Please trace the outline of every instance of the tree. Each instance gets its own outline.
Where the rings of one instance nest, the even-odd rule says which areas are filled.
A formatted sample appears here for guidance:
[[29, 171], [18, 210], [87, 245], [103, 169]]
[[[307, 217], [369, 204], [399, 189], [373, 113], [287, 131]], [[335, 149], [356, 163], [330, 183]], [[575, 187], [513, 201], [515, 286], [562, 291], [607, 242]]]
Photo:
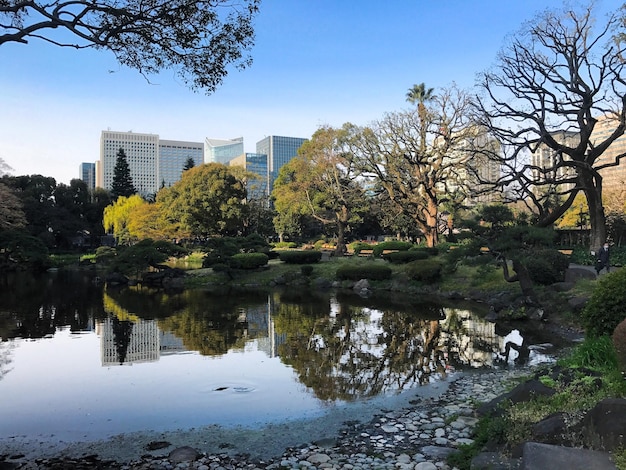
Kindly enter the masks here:
[[189, 170], [195, 166], [195, 162], [193, 158], [189, 156], [183, 168], [183, 171], [185, 171]]
[[20, 200], [9, 187], [0, 181], [0, 231], [24, 228], [27, 222], [26, 217], [22, 209], [22, 205]]
[[11, 42], [27, 44], [30, 39], [40, 39], [58, 46], [80, 49], [89, 48], [104, 49], [112, 52], [120, 64], [136, 69], [144, 76], [155, 74], [163, 70], [172, 69], [191, 89], [203, 89], [210, 93], [224, 80], [229, 64], [243, 70], [252, 63], [248, 53], [253, 44], [254, 36], [253, 21], [261, 0], [242, 0], [238, 2], [223, 0], [89, 0], [39, 2], [16, 0], [0, 1], [0, 45]]
[[423, 82], [418, 85], [416, 84], [406, 93], [406, 101], [412, 104], [417, 104], [418, 114], [420, 121], [422, 133], [421, 138], [421, 143], [422, 145], [421, 152], [425, 152], [426, 140], [426, 110], [425, 103], [430, 101], [435, 97], [434, 92], [434, 88], [426, 88], [425, 83]]
[[[602, 169], [618, 165], [623, 153], [611, 161], [598, 161], [610, 145], [623, 134], [626, 128], [625, 69], [623, 44], [609, 36], [619, 22], [617, 14], [611, 14], [606, 22], [600, 23], [593, 18], [593, 5], [581, 10], [547, 11], [526, 26], [499, 53], [495, 67], [480, 74], [479, 83], [483, 93], [476, 99], [477, 119], [505, 146], [506, 152], [491, 155], [502, 164], [504, 174], [497, 184], [507, 188], [512, 198], [524, 200], [537, 216], [537, 226], [550, 227], [572, 204], [577, 192], [582, 191], [587, 199], [592, 232], [591, 246], [601, 246], [606, 237], [605, 216], [602, 204]], [[537, 154], [545, 150], [550, 151], [555, 163], [547, 165], [534, 165], [528, 162], [528, 154]], [[600, 119], [608, 120], [610, 131], [601, 135], [595, 131]]]
[[111, 192], [111, 196], [115, 199], [119, 197], [129, 197], [137, 192], [133, 184], [132, 178], [130, 173], [130, 169], [124, 149], [120, 148], [117, 154], [117, 158], [114, 170]]
[[128, 197], [124, 196], [118, 197], [115, 202], [104, 209], [103, 218], [103, 226], [106, 232], [112, 232], [114, 236], [119, 244], [130, 244], [134, 239], [129, 230], [129, 224], [131, 220], [131, 215], [134, 209], [139, 206], [148, 204], [139, 195], [135, 194]]
[[354, 167], [355, 161], [352, 154], [346, 150], [345, 140], [348, 128], [342, 129], [335, 129], [331, 127], [321, 127], [298, 150], [298, 156], [286, 164], [288, 168], [281, 173], [281, 177], [276, 180], [272, 194], [277, 212], [285, 210], [292, 212], [290, 208], [295, 206], [305, 215], [309, 215], [323, 224], [332, 226], [337, 235], [336, 254], [343, 255], [345, 248], [345, 238], [350, 224], [359, 221], [359, 213], [365, 203], [364, 190], [357, 181], [357, 174]]
[[7, 175], [14, 169], [9, 165], [1, 158], [0, 159], [0, 177]]
[[414, 222], [423, 233], [429, 246], [436, 245], [438, 238], [437, 228], [439, 203], [442, 195], [451, 192], [453, 188], [463, 184], [464, 175], [463, 171], [472, 155], [463, 151], [468, 141], [477, 137], [470, 115], [470, 99], [467, 93], [453, 85], [439, 93], [426, 108], [424, 114], [414, 110], [390, 113], [367, 129], [353, 128], [351, 141], [359, 160], [359, 168], [364, 177], [371, 178], [386, 191], [391, 202]]
[[157, 195], [157, 203], [161, 204], [163, 209], [165, 218], [172, 224], [177, 225], [177, 232], [183, 236], [191, 236], [205, 238], [214, 235], [235, 235], [241, 232], [247, 209], [245, 204], [246, 196], [245, 185], [233, 173], [229, 167], [216, 163], [210, 163], [197, 166], [183, 173], [181, 179], [171, 187], [162, 189]]

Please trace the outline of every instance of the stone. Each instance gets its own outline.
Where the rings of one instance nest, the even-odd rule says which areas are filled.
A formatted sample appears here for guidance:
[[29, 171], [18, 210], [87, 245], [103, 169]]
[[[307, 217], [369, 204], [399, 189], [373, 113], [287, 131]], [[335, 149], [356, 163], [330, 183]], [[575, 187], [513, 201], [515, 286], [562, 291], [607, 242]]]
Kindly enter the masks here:
[[626, 399], [620, 398], [608, 398], [601, 401], [588, 412], [582, 420], [583, 434], [586, 443], [590, 446], [597, 449], [612, 450], [626, 446]]
[[616, 466], [611, 461], [608, 453], [576, 448], [570, 448], [533, 442], [526, 442], [523, 447], [523, 455], [520, 470], [541, 470], [565, 468], [569, 470], [616, 470]]
[[421, 449], [422, 453], [430, 458], [435, 459], [444, 460], [453, 453], [457, 452], [455, 449], [446, 447], [436, 446], [426, 446]]
[[487, 403], [482, 405], [477, 410], [477, 414], [480, 416], [491, 415], [498, 415], [498, 409], [501, 404], [508, 400], [514, 403], [518, 403], [525, 402], [536, 396], [553, 396], [556, 392], [554, 389], [545, 385], [537, 379], [532, 379], [518, 385], [509, 392], [499, 396]]
[[568, 300], [568, 304], [571, 309], [575, 312], [579, 312], [583, 309], [587, 302], [588, 302], [589, 298], [584, 296], [576, 296], [569, 299]]
[[437, 470], [437, 466], [430, 462], [420, 462], [413, 468], [416, 470]]
[[168, 456], [168, 457], [172, 463], [177, 463], [195, 461], [200, 455], [196, 450], [188, 446], [184, 446], [173, 450]]
[[566, 430], [565, 413], [554, 413], [534, 424], [531, 429], [533, 439], [548, 444], [558, 444], [562, 443], [561, 435]]
[[470, 470], [508, 470], [518, 468], [518, 461], [507, 458], [496, 452], [482, 452], [475, 456], [470, 463]]
[[332, 459], [327, 454], [319, 453], [315, 453], [308, 457], [307, 461], [310, 463], [315, 464], [321, 464], [329, 462]]
[[596, 279], [596, 273], [591, 269], [580, 267], [571, 267], [566, 270], [565, 275], [565, 282], [572, 282], [574, 283], [581, 279]]

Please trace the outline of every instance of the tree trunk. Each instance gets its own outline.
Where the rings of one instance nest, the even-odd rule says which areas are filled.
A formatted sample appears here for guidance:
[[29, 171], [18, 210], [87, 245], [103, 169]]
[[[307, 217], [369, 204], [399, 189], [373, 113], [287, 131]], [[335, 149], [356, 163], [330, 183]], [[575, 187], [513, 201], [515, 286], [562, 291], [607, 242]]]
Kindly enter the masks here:
[[347, 225], [349, 218], [349, 212], [347, 207], [343, 206], [340, 211], [337, 215], [337, 241], [335, 253], [336, 256], [343, 256], [346, 251], [345, 242], [345, 233]]
[[425, 213], [426, 225], [423, 230], [427, 243], [427, 247], [435, 247], [438, 242], [437, 212], [437, 206], [436, 201], [431, 199], [428, 203], [428, 207]]
[[519, 282], [522, 293], [533, 305], [539, 305], [534, 289], [534, 285], [526, 268], [519, 260], [515, 259], [512, 260], [512, 266], [515, 273], [514, 275], [510, 275], [507, 259], [502, 257], [500, 260], [502, 263], [504, 279], [508, 282]]
[[593, 187], [583, 190], [587, 199], [589, 209], [590, 229], [590, 249], [593, 251], [597, 251], [603, 245], [607, 238], [606, 223], [606, 219], [601, 199], [601, 191]]

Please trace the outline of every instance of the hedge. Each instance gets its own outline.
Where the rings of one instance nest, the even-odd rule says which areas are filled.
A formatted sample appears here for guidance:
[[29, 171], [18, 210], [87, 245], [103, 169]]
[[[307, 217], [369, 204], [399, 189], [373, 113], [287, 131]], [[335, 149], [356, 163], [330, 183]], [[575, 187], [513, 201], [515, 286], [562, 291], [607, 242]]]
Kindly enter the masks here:
[[441, 277], [442, 269], [442, 265], [437, 259], [425, 259], [423, 260], [415, 261], [406, 265], [406, 272], [409, 278], [415, 281], [427, 283], [429, 284], [438, 281]]
[[391, 279], [392, 271], [390, 267], [384, 264], [372, 263], [367, 264], [351, 265], [344, 265], [339, 267], [336, 272], [337, 279], [342, 280], [353, 280], [357, 281], [361, 279], [378, 280], [382, 280]]
[[410, 242], [399, 241], [388, 241], [376, 244], [370, 247], [373, 251], [374, 257], [379, 257], [384, 250], [391, 250], [406, 251], [410, 249], [414, 245]]
[[429, 256], [429, 254], [422, 250], [419, 251], [401, 251], [390, 253], [383, 255], [383, 259], [392, 263], [393, 264], [405, 264], [413, 261], [427, 259]]
[[302, 251], [300, 250], [296, 250], [292, 251], [283, 251], [279, 252], [279, 259], [284, 262], [288, 264], [307, 264], [316, 263], [321, 260], [322, 255], [321, 251], [311, 250]]
[[581, 313], [582, 321], [588, 335], [594, 337], [606, 335], [612, 335], [617, 325], [626, 318], [626, 269], [621, 269], [606, 275], [602, 275], [597, 282], [597, 284], [589, 300]]
[[261, 253], [240, 253], [233, 255], [230, 259], [230, 267], [237, 269], [256, 269], [267, 264], [269, 259], [268, 255]]

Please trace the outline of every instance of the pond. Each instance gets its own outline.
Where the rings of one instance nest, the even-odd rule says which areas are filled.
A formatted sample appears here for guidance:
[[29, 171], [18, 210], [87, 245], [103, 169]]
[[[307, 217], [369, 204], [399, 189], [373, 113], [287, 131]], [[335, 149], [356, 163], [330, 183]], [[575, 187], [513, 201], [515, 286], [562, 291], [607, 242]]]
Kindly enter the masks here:
[[[83, 273], [59, 272], [38, 277], [24, 276], [3, 277], [0, 285], [0, 439], [21, 436], [83, 441], [100, 439], [121, 433], [143, 430], [166, 431], [211, 425], [232, 426], [258, 426], [297, 418], [316, 417], [334, 407], [345, 407], [365, 400], [393, 395], [442, 379], [461, 370], [509, 366], [518, 354], [513, 348], [508, 358], [503, 356], [507, 343], [517, 345], [523, 341], [518, 331], [498, 331], [494, 324], [482, 320], [475, 306], [430, 303], [387, 293], [365, 299], [348, 292], [310, 292], [299, 289], [265, 292], [209, 292], [203, 289], [172, 292], [135, 287], [112, 289], [99, 285]], [[533, 346], [517, 359], [540, 361], [550, 359]]]

